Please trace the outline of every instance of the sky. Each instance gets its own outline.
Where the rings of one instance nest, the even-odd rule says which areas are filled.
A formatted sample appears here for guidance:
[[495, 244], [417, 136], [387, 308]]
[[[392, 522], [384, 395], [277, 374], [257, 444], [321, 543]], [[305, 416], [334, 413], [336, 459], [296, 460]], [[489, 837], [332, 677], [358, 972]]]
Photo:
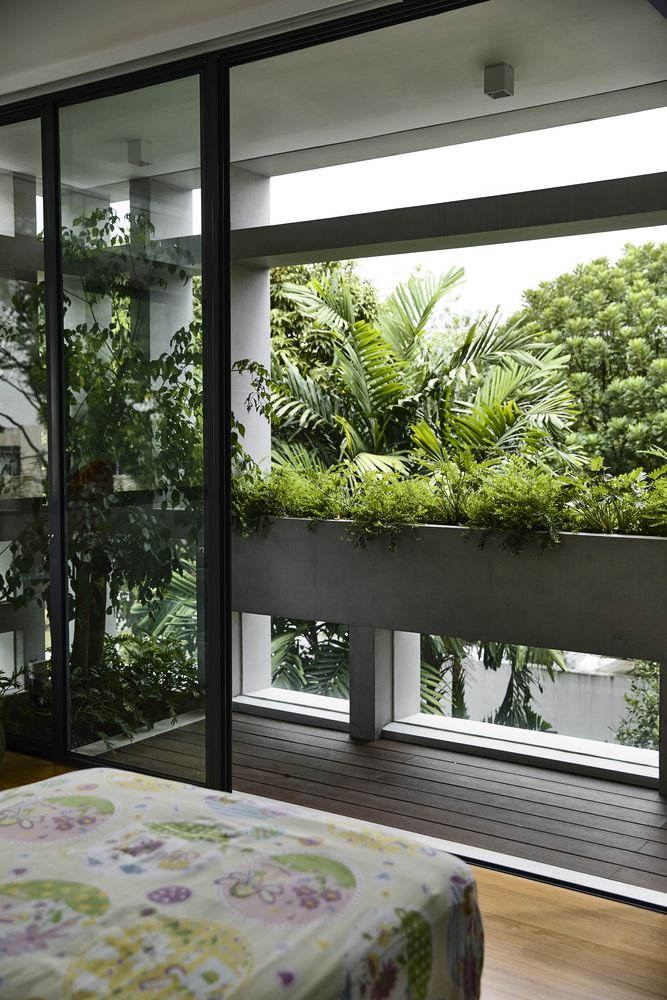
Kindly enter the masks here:
[[[667, 107], [654, 110], [418, 152], [275, 177], [271, 181], [271, 224], [440, 202], [662, 171], [667, 167]], [[654, 227], [490, 246], [361, 259], [360, 272], [374, 282], [384, 296], [418, 267], [439, 273], [455, 266], [465, 268], [465, 277], [448, 303], [460, 312], [493, 311], [498, 305], [506, 315], [519, 307], [523, 290], [571, 269], [578, 263], [602, 256], [617, 259], [626, 242], [667, 241], [667, 226]]]

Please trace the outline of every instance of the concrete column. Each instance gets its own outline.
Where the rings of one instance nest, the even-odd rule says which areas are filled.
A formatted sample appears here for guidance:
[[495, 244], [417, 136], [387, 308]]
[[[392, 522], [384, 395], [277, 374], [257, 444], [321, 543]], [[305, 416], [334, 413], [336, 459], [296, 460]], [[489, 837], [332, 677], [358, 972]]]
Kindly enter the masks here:
[[[231, 264], [231, 360], [252, 359], [270, 370], [270, 296], [269, 271], [265, 268], [253, 268]], [[236, 663], [233, 667], [235, 693], [246, 693], [271, 687], [271, 620], [269, 616], [242, 614], [235, 627], [240, 638], [236, 645]], [[267, 224], [269, 220], [269, 178], [231, 166], [231, 225], [233, 229]], [[246, 408], [246, 401], [251, 391], [250, 377], [232, 373], [232, 409], [235, 416], [245, 427], [244, 447], [253, 459], [267, 471], [270, 467], [271, 441], [270, 423], [260, 414]]]
[[393, 633], [394, 642], [393, 647], [393, 684], [394, 696], [393, 715], [394, 719], [399, 719], [419, 712], [421, 703], [420, 694], [421, 672], [421, 637], [419, 633], [397, 631]]
[[384, 727], [394, 717], [393, 704], [393, 633], [389, 630], [379, 630], [351, 625], [349, 632], [350, 710], [350, 738], [362, 740], [373, 740], [379, 737]]
[[[231, 314], [232, 318], [231, 347], [232, 364], [241, 359], [251, 359], [270, 369], [270, 295], [269, 270], [265, 268], [252, 268], [232, 263], [231, 278]], [[240, 168], [231, 167], [231, 228], [247, 227], [267, 224], [269, 220], [269, 179]], [[253, 459], [266, 469], [270, 467], [271, 440], [270, 425], [264, 417], [246, 408], [246, 401], [251, 391], [250, 378], [246, 375], [232, 374], [232, 406], [235, 417], [246, 427], [244, 446]]]
[[[164, 289], [155, 287], [150, 289], [139, 286], [133, 296], [132, 307], [133, 323], [138, 340], [150, 354], [151, 359], [169, 351], [171, 338], [178, 329], [188, 326], [192, 319], [192, 284], [190, 280], [184, 283], [180, 278], [160, 270], [160, 276], [168, 281]], [[192, 191], [188, 188], [181, 188], [158, 177], [131, 179], [129, 185], [131, 215], [144, 214], [149, 216], [154, 229], [154, 240], [168, 240], [177, 243], [181, 239], [190, 237], [192, 232]]]

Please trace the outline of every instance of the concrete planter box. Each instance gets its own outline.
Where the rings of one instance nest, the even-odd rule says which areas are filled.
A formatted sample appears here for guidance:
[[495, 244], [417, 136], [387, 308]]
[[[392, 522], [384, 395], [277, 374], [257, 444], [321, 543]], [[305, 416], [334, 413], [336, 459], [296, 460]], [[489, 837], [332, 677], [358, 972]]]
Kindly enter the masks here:
[[664, 660], [667, 656], [667, 538], [581, 534], [563, 534], [560, 546], [542, 551], [535, 542], [517, 555], [501, 547], [501, 538], [488, 537], [483, 548], [479, 545], [481, 533], [457, 527], [424, 525], [404, 530], [392, 552], [386, 538], [371, 539], [364, 548], [355, 547], [348, 536], [349, 522], [327, 521], [314, 525], [303, 519], [276, 519], [263, 531], [246, 538], [236, 535], [233, 539], [233, 609], [243, 612], [336, 622], [378, 629], [447, 634], [469, 639], [488, 639], [626, 657]]

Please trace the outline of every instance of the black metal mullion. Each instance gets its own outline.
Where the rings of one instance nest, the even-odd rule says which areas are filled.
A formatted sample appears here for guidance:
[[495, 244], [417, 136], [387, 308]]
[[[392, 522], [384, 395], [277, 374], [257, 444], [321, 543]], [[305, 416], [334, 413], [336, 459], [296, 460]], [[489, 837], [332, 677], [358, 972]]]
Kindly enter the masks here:
[[47, 384], [48, 440], [49, 604], [49, 616], [51, 639], [53, 734], [53, 754], [55, 760], [63, 760], [69, 748], [69, 713], [67, 684], [68, 636], [66, 519], [65, 365], [63, 331], [63, 290], [62, 283], [59, 130], [57, 106], [50, 100], [45, 106], [42, 118], [42, 148], [43, 170], [45, 299]]
[[229, 117], [227, 71], [216, 58], [204, 66], [201, 78], [202, 210], [202, 310], [203, 328], [204, 464], [205, 670], [206, 741], [206, 782], [210, 787], [231, 790], [231, 648], [230, 631], [231, 609], [230, 580], [230, 451], [229, 418], [230, 407], [229, 288], [228, 264], [229, 256], [229, 177], [228, 154]]

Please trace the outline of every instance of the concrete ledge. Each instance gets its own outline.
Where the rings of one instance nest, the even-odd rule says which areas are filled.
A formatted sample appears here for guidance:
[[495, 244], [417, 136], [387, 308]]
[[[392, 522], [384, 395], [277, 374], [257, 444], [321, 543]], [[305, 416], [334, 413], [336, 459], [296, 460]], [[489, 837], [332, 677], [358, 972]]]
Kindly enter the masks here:
[[603, 654], [617, 657], [665, 660], [667, 638], [667, 538], [580, 534], [563, 534], [560, 546], [542, 552], [534, 542], [517, 556], [501, 546], [499, 538], [488, 538], [480, 549], [480, 533], [457, 527], [427, 525], [404, 530], [393, 552], [386, 538], [371, 539], [364, 548], [355, 547], [349, 539], [349, 522], [326, 521], [313, 526], [303, 519], [275, 520], [265, 532], [246, 537], [234, 536], [232, 601], [234, 610], [285, 617], [332, 621], [355, 626], [457, 636], [466, 639], [493, 640]]

